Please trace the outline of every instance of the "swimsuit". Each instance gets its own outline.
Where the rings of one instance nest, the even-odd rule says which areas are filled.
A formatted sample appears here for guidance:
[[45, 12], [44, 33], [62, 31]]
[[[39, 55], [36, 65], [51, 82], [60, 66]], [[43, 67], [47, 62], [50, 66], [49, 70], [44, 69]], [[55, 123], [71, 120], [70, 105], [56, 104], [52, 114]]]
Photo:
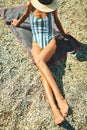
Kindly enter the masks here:
[[44, 18], [36, 18], [32, 12], [30, 15], [30, 23], [33, 37], [33, 41], [35, 41], [41, 48], [45, 48], [50, 41], [54, 36], [53, 31], [53, 27], [54, 23], [53, 25], [54, 21], [53, 14], [52, 13], [48, 13], [46, 17]]

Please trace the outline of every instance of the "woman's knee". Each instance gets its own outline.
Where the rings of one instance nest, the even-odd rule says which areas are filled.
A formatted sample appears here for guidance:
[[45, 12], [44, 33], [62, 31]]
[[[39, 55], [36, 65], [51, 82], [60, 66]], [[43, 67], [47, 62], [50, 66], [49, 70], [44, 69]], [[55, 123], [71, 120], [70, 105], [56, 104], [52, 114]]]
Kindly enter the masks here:
[[43, 68], [44, 64], [44, 60], [40, 59], [42, 58], [37, 58], [36, 60], [35, 58], [35, 62], [37, 66], [37, 67], [42, 68]]

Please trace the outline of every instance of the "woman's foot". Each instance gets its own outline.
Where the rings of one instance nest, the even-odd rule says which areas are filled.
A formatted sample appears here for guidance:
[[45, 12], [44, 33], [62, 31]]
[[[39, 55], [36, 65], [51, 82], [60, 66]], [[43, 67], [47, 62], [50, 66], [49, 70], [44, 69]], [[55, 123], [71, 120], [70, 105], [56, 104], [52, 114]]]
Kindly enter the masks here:
[[65, 99], [60, 99], [62, 100], [58, 101], [58, 106], [62, 115], [64, 116], [62, 117], [66, 117], [68, 114], [69, 107]]
[[55, 124], [57, 124], [57, 125], [62, 123], [64, 120], [64, 118], [60, 112], [57, 108], [56, 106], [53, 110], [55, 120]]

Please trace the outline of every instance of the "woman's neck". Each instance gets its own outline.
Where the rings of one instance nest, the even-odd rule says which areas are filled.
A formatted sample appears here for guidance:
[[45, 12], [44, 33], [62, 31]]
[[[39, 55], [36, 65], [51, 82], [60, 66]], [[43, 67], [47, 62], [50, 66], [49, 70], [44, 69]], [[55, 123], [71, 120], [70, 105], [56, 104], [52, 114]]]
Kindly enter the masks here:
[[35, 11], [33, 13], [35, 17], [40, 18], [45, 18], [47, 15], [48, 14], [39, 10], [35, 9]]

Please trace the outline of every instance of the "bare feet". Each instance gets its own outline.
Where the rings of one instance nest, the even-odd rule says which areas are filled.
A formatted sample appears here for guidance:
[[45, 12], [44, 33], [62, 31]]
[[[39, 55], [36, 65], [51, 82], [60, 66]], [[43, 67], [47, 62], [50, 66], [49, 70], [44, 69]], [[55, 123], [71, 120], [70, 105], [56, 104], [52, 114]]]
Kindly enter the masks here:
[[64, 116], [62, 117], [66, 117], [68, 114], [69, 107], [65, 99], [61, 99], [58, 103], [58, 104], [61, 114]]
[[55, 124], [61, 124], [64, 120], [64, 118], [60, 112], [57, 108], [58, 107], [54, 107], [53, 111], [55, 120]]

